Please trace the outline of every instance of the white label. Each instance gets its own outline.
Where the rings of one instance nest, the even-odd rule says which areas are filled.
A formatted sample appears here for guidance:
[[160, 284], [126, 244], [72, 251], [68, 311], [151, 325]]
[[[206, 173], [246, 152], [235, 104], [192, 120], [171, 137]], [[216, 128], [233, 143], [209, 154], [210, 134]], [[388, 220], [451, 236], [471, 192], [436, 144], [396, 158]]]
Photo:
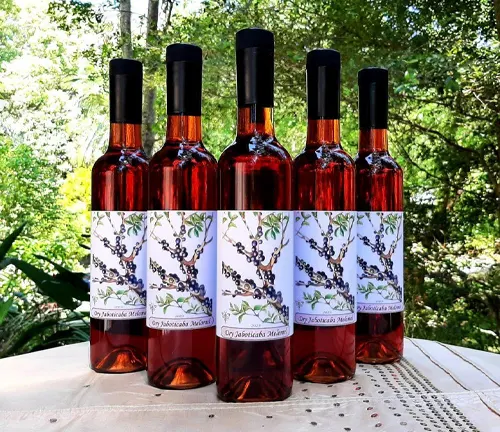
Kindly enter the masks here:
[[358, 239], [357, 254], [357, 270], [358, 284], [357, 288], [358, 306], [358, 312], [369, 313], [384, 313], [399, 312], [404, 310], [404, 302], [403, 279], [404, 275], [403, 264], [403, 212], [358, 212], [357, 235]]
[[260, 341], [285, 338], [293, 335], [293, 247], [293, 211], [218, 211], [218, 262], [217, 285], [217, 310], [216, 323], [218, 336], [226, 339], [237, 340]]
[[356, 212], [346, 211], [296, 211], [295, 216], [295, 239], [294, 243], [295, 253], [295, 315], [294, 320], [296, 324], [315, 326], [338, 326], [356, 323]]
[[146, 291], [145, 287], [146, 279], [146, 212], [136, 211], [92, 211], [91, 241], [91, 255], [90, 314], [92, 318], [116, 320], [123, 320], [145, 318]]
[[191, 330], [214, 326], [215, 322], [213, 314], [216, 285], [216, 212], [212, 211], [148, 211], [148, 258], [147, 323], [148, 327], [156, 329]]

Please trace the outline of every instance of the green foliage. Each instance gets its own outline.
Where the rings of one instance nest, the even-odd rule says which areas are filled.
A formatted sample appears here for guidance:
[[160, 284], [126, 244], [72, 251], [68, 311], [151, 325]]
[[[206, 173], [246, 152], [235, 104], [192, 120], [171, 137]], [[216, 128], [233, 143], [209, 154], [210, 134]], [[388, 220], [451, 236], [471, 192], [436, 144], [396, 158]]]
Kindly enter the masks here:
[[5, 61], [11, 61], [18, 53], [12, 42], [13, 38], [18, 36], [16, 26], [12, 23], [10, 18], [18, 13], [18, 9], [14, 4], [13, 0], [3, 0], [0, 3], [0, 27], [2, 30], [0, 33], [0, 64]]
[[[62, 205], [63, 199], [60, 193], [60, 171], [47, 158], [35, 155], [34, 150], [24, 145], [15, 145], [9, 140], [0, 138], [0, 189], [2, 193], [0, 200], [0, 236], [6, 236], [8, 227], [14, 225], [23, 220], [29, 221], [26, 234], [17, 241], [10, 256], [25, 260], [27, 265], [36, 261], [35, 255], [39, 254], [60, 262], [64, 265], [78, 268], [80, 260], [86, 256], [86, 252], [80, 247], [82, 231], [78, 216], [73, 218], [73, 214], [80, 215], [84, 209], [65, 209]], [[19, 291], [28, 292], [31, 288], [25, 277], [9, 268], [0, 275], [0, 294], [11, 293]], [[50, 264], [42, 264], [42, 269], [49, 270]]]
[[76, 312], [81, 302], [87, 300], [89, 295], [88, 283], [84, 274], [71, 272], [57, 263], [52, 263], [58, 272], [54, 276], [26, 262], [7, 255], [15, 241], [20, 237], [25, 225], [23, 224], [8, 236], [0, 245], [0, 269], [5, 269], [12, 266], [24, 273], [36, 286], [37, 291], [31, 293], [12, 295], [0, 300], [0, 354], [0, 358], [7, 356], [51, 347], [69, 343], [88, 340], [88, 312]]

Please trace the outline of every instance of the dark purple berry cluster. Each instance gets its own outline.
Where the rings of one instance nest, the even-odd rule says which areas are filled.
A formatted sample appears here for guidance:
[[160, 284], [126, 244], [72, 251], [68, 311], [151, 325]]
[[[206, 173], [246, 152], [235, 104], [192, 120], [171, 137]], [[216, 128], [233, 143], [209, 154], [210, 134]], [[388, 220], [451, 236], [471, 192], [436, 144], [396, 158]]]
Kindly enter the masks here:
[[267, 300], [274, 304], [279, 314], [288, 320], [289, 316], [289, 308], [283, 304], [283, 299], [282, 292], [275, 290], [274, 286], [269, 286], [264, 288], [264, 292]]
[[355, 300], [355, 296], [351, 294], [349, 294], [346, 299], [347, 303], [349, 304], [351, 309], [354, 310]]
[[312, 278], [314, 274], [314, 270], [312, 266], [310, 265], [305, 261], [296, 256], [296, 265], [300, 271], [304, 270], [309, 278]]
[[93, 256], [93, 261], [94, 267], [99, 269], [103, 274], [104, 275], [107, 271], [107, 267], [105, 263], [96, 256]]
[[265, 256], [263, 250], [259, 250], [258, 246], [259, 242], [262, 243], [262, 240], [256, 241], [258, 240], [252, 240], [251, 252], [249, 256], [247, 256], [247, 262], [251, 263], [256, 266], [258, 266], [265, 260]]
[[125, 265], [126, 267], [127, 272], [134, 273], [135, 273], [136, 269], [137, 269], [137, 265], [132, 261], [127, 261]]
[[343, 280], [343, 267], [337, 263], [333, 264], [328, 262], [329, 267], [333, 273], [332, 277], [330, 277], [323, 271], [315, 271], [313, 267], [304, 260], [296, 256], [296, 265], [299, 270], [305, 272], [311, 281], [305, 283], [305, 286], [318, 285], [323, 285], [327, 289], [335, 289], [341, 292], [349, 292], [349, 283]]
[[198, 269], [193, 265], [189, 265], [191, 266], [183, 266], [182, 270], [181, 271], [189, 277], [187, 278], [193, 278], [193, 279], [197, 278], [198, 273]]
[[175, 246], [173, 250], [171, 250], [171, 258], [175, 259], [179, 262], [182, 262], [188, 255], [188, 253], [186, 247], [182, 246], [181, 239], [176, 237]]
[[[226, 278], [231, 279], [236, 287], [236, 291], [226, 293], [235, 297], [239, 295], [247, 295], [251, 294], [254, 299], [259, 300], [266, 300], [268, 304], [274, 307], [279, 314], [283, 323], [288, 322], [289, 316], [289, 308], [283, 304], [283, 296], [281, 291], [276, 291], [274, 285], [276, 277], [273, 271], [273, 267], [278, 261], [281, 255], [281, 248], [275, 247], [267, 264], [265, 253], [259, 246], [263, 244], [264, 230], [260, 224], [256, 230], [255, 234], [250, 234], [249, 238], [251, 242], [249, 250], [241, 241], [233, 243], [237, 253], [246, 257], [247, 263], [251, 263], [255, 268], [256, 274], [262, 286], [258, 286], [254, 280], [250, 279], [243, 279], [239, 273], [223, 263], [222, 269], [222, 273]], [[271, 234], [275, 240], [275, 233]]]
[[[198, 300], [205, 311], [210, 315], [212, 314], [213, 299], [206, 297], [206, 289], [204, 285], [199, 283], [197, 279], [199, 271], [195, 266], [196, 260], [186, 261], [188, 254], [187, 248], [182, 244], [186, 239], [186, 225], [183, 223], [180, 227], [178, 235], [174, 233], [175, 239], [175, 243], [172, 247], [166, 240], [159, 241], [163, 251], [170, 251], [170, 257], [179, 262], [179, 267], [182, 274], [186, 275], [186, 280], [182, 280], [176, 273], [166, 273], [165, 269], [153, 260], [150, 260], [150, 267], [153, 273], [157, 272], [160, 276], [162, 283], [168, 288], [175, 288], [177, 292], [185, 292], [191, 294], [192, 297]], [[193, 257], [197, 259], [200, 257], [204, 250], [202, 245], [198, 244], [194, 252]]]
[[235, 283], [239, 284], [241, 280], [241, 275], [240, 275], [228, 265], [223, 264], [222, 268], [222, 272], [223, 276], [227, 278], [231, 278]]
[[367, 236], [360, 236], [359, 238], [363, 245], [369, 247], [372, 252], [377, 254], [382, 267], [380, 268], [376, 265], [368, 265], [368, 262], [364, 259], [360, 257], [357, 258], [357, 262], [363, 273], [360, 277], [360, 279], [374, 279], [380, 282], [385, 281], [396, 291], [398, 297], [402, 298], [402, 288], [399, 284], [398, 276], [393, 273], [393, 263], [391, 255], [386, 253], [386, 247], [383, 242], [385, 227], [383, 222], [380, 223], [379, 229], [374, 232], [375, 236], [375, 240], [373, 244]]

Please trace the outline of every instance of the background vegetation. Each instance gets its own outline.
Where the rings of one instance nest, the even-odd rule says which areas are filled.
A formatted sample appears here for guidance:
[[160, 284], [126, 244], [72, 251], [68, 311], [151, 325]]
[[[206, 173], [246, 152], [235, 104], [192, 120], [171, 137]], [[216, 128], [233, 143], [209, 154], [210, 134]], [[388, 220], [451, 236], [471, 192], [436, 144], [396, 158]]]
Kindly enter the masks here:
[[[143, 0], [64, 1], [4, 0], [0, 3], [0, 239], [4, 239], [24, 222], [28, 223], [12, 246], [4, 242], [4, 254], [0, 256], [0, 357], [86, 339], [88, 314], [81, 291], [88, 262], [89, 186], [91, 165], [107, 144], [107, 69], [110, 58], [127, 55], [145, 62], [144, 142], [149, 155], [161, 147], [165, 124], [165, 88], [164, 51], [167, 44], [180, 41], [198, 44], [204, 49], [203, 119], [205, 144], [217, 157], [232, 140], [235, 133], [234, 33], [243, 27], [258, 26], [274, 31], [276, 38], [276, 126], [278, 139], [296, 156], [304, 144], [306, 119], [304, 66], [307, 51], [316, 47], [335, 48], [342, 53], [342, 138], [345, 148], [355, 155], [357, 142], [357, 70], [373, 64], [391, 69], [390, 150], [405, 169], [406, 318], [407, 334], [500, 353], [500, 0], [308, 0], [219, 0], [205, 1]], [[32, 264], [43, 273], [34, 273], [21, 263]]]

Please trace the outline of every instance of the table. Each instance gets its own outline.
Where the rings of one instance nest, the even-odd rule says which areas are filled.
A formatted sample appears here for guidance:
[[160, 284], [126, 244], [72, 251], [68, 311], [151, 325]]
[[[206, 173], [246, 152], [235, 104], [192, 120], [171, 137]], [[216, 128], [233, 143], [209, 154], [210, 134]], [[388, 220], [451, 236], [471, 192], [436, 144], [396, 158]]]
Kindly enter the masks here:
[[284, 402], [245, 404], [223, 403], [217, 399], [214, 385], [199, 389], [182, 391], [156, 389], [147, 385], [145, 372], [120, 375], [96, 374], [88, 368], [88, 344], [78, 344], [0, 360], [0, 431], [129, 431], [142, 430], [146, 432], [161, 431], [288, 431], [350, 431], [354, 432], [411, 431], [500, 431], [500, 355], [416, 339], [405, 339], [405, 357], [400, 363], [382, 366], [358, 365], [354, 380], [332, 385], [324, 385], [295, 382], [292, 396]]

